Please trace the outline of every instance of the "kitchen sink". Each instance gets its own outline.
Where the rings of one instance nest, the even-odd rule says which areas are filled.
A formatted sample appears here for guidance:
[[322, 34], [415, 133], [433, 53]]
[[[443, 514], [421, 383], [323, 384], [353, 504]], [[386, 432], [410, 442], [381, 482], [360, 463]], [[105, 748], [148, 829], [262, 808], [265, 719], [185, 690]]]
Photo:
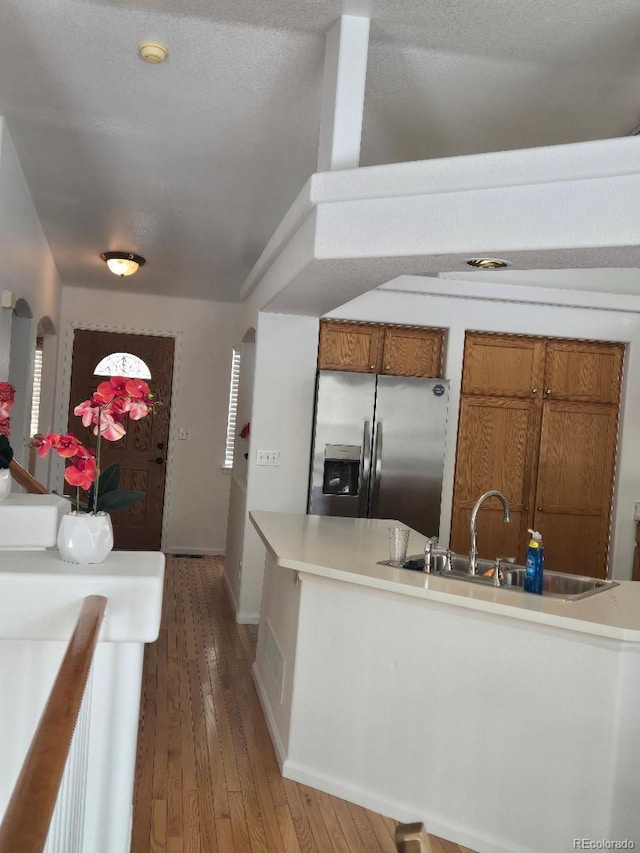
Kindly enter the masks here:
[[[617, 582], [572, 574], [545, 570], [543, 577], [543, 595], [568, 601], [574, 601], [601, 592], [609, 590], [619, 585]], [[468, 574], [469, 557], [451, 552], [450, 557], [450, 569], [446, 569], [447, 557], [439, 554], [434, 555], [435, 573], [458, 580], [495, 587], [493, 576], [495, 561], [477, 558], [477, 575], [472, 576]], [[525, 567], [508, 562], [501, 562], [501, 568], [503, 579], [499, 588], [512, 591], [523, 590], [526, 573]], [[424, 555], [417, 555], [408, 558], [404, 565], [407, 569], [424, 570]]]

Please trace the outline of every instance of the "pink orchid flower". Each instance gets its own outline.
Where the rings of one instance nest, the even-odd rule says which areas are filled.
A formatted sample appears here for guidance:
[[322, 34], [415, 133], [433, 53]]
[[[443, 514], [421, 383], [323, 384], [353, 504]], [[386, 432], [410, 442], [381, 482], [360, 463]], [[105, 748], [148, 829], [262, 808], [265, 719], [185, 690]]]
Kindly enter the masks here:
[[148, 414], [149, 408], [147, 404], [142, 400], [131, 400], [128, 411], [129, 417], [133, 420], [140, 420]]
[[[125, 435], [126, 431], [121, 423], [116, 420], [110, 412], [102, 410], [100, 418], [100, 423], [99, 427], [101, 436], [109, 441], [117, 441]], [[98, 425], [94, 429], [94, 435], [98, 435]]]
[[[117, 397], [124, 397], [129, 396], [129, 392], [127, 388], [127, 383], [131, 381], [119, 376], [112, 376], [110, 379], [99, 384], [96, 390], [95, 394], [108, 402]], [[134, 383], [138, 381], [135, 379]]]
[[148, 385], [144, 380], [138, 379], [127, 379], [125, 382], [126, 393], [131, 397], [135, 399], [146, 397], [151, 393]]
[[10, 431], [10, 422], [9, 418], [4, 418], [0, 417], [0, 435], [5, 435], [3, 436], [9, 437]]
[[13, 403], [15, 395], [16, 390], [14, 386], [10, 383], [6, 382], [0, 382], [0, 401], [6, 402]]
[[0, 400], [0, 418], [4, 419], [9, 417], [11, 408], [12, 408], [13, 402], [8, 400], [4, 401]]
[[54, 436], [56, 440], [51, 446], [54, 447], [59, 456], [66, 458], [70, 458], [76, 456], [82, 446], [81, 442], [71, 433]]
[[115, 391], [110, 381], [104, 381], [98, 385], [96, 390], [94, 393], [94, 397], [100, 400], [102, 405], [111, 401], [116, 396]]
[[73, 458], [73, 462], [65, 468], [64, 477], [67, 483], [75, 487], [79, 487], [86, 490], [95, 482], [97, 473], [96, 462], [92, 455], [82, 456], [78, 455]]
[[109, 405], [109, 411], [117, 418], [121, 417], [128, 413], [132, 402], [129, 397], [116, 397]]
[[100, 405], [96, 405], [93, 396], [92, 398], [83, 402], [74, 408], [74, 414], [81, 417], [83, 426], [88, 427], [93, 423], [97, 423], [98, 414]]

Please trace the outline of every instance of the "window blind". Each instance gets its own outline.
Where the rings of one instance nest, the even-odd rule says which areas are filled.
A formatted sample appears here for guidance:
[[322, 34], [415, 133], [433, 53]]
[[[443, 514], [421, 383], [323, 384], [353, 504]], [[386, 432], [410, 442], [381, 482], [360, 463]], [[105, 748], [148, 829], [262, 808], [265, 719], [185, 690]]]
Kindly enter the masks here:
[[239, 348], [234, 348], [233, 351], [231, 371], [227, 426], [224, 467], [229, 468], [233, 467], [234, 448], [237, 429], [237, 413], [238, 391], [240, 372], [240, 360], [241, 356]]

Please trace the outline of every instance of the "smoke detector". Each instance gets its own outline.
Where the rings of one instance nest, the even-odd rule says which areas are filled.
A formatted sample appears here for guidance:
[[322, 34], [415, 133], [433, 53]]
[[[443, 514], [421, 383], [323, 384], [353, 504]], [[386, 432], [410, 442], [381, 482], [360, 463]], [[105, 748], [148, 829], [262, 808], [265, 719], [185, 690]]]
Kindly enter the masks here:
[[155, 64], [163, 62], [168, 57], [168, 47], [160, 42], [152, 41], [142, 41], [139, 46], [139, 51], [142, 58], [146, 61]]

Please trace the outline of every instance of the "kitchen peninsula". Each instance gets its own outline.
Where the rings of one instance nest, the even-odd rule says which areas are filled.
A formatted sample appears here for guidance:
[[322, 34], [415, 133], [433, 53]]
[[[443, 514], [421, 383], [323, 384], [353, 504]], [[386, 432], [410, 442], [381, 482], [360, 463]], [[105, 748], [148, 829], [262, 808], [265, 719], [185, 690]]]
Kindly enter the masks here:
[[[485, 853], [561, 853], [575, 849], [574, 838], [640, 842], [638, 748], [640, 693], [640, 585], [629, 582], [574, 602], [379, 565], [387, 556], [387, 521], [253, 512], [250, 517], [268, 551], [254, 675], [283, 775], [404, 821], [422, 820], [431, 832]], [[421, 553], [426, 540], [413, 530], [408, 552]]]

